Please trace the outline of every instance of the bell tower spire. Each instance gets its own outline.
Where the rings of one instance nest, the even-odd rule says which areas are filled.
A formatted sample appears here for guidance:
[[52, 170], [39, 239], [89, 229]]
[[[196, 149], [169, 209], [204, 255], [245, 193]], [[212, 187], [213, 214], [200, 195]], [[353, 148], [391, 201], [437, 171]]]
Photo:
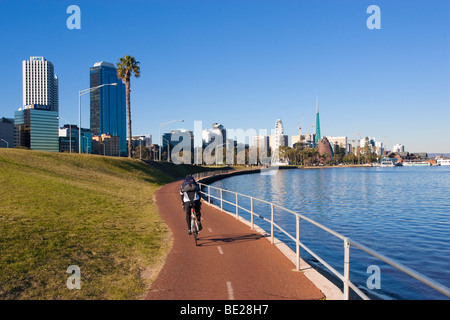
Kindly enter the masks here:
[[319, 111], [318, 98], [317, 96], [316, 103], [316, 124], [315, 128], [316, 130], [315, 135], [316, 133], [315, 140], [315, 141], [316, 146], [321, 139], [320, 123], [319, 116]]

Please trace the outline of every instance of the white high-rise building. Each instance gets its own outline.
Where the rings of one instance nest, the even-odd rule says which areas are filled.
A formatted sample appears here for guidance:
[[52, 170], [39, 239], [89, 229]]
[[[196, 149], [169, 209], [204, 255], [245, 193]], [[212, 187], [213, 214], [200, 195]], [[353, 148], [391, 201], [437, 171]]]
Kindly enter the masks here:
[[375, 142], [376, 152], [377, 155], [382, 155], [384, 151], [384, 146], [382, 142]]
[[328, 136], [326, 137], [331, 145], [333, 152], [334, 150], [334, 146], [337, 145], [345, 150], [345, 152], [347, 155], [350, 151], [347, 137], [346, 136], [336, 137]]
[[397, 144], [393, 146], [392, 151], [393, 152], [405, 152], [405, 148], [404, 145], [400, 144]]
[[208, 144], [214, 141], [218, 146], [222, 145], [226, 143], [226, 130], [223, 125], [222, 125], [218, 123], [213, 123], [213, 125], [212, 129], [204, 129], [202, 132], [202, 139], [204, 144]]
[[29, 108], [42, 109], [52, 111], [58, 111], [59, 106], [58, 87], [58, 79], [54, 72], [54, 65], [43, 57], [30, 57], [31, 59], [22, 61], [23, 77], [23, 103], [24, 109]]

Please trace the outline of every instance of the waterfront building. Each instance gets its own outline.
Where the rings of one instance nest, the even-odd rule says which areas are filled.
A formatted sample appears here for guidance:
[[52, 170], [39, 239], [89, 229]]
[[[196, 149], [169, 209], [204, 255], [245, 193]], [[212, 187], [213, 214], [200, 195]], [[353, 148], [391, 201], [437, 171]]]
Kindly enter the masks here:
[[338, 137], [326, 136], [326, 137], [330, 144], [333, 151], [336, 145], [345, 150], [345, 154], [348, 154], [350, 151], [347, 137], [345, 136]]
[[57, 152], [59, 151], [58, 112], [56, 111], [43, 110], [32, 108], [27, 109], [20, 109], [15, 112], [14, 127], [15, 125], [15, 140], [14, 144], [15, 146], [28, 148], [34, 150]]
[[399, 152], [390, 152], [387, 156], [388, 158], [395, 159], [399, 162], [412, 161], [424, 161], [428, 159], [428, 154], [426, 153], [419, 153]]
[[297, 144], [301, 143], [307, 148], [314, 148], [315, 146], [315, 134], [307, 133], [309, 134], [301, 135], [301, 137], [300, 139], [300, 135], [297, 135], [291, 136], [292, 147], [294, 148], [298, 145]]
[[101, 61], [96, 63], [90, 69], [90, 88], [106, 84], [117, 83], [117, 86], [105, 86], [90, 92], [90, 129], [93, 136], [100, 136], [103, 134], [119, 138], [120, 152], [114, 155], [127, 156], [127, 138], [126, 99], [125, 85], [117, 76], [117, 68], [111, 63]]
[[0, 148], [13, 148], [14, 146], [14, 120], [15, 119], [2, 117], [1, 119], [0, 117]]
[[22, 61], [23, 85], [23, 107], [34, 105], [39, 106], [39, 109], [44, 110], [54, 111], [58, 112], [59, 107], [58, 88], [58, 78], [54, 72], [54, 65], [43, 57], [29, 57], [31, 59]]

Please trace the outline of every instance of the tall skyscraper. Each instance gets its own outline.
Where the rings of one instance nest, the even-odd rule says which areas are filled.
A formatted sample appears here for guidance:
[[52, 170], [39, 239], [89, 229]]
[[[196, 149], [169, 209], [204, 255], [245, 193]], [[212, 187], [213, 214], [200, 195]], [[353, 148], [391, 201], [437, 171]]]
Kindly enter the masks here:
[[37, 105], [39, 109], [43, 110], [58, 111], [59, 106], [58, 97], [58, 79], [54, 72], [54, 65], [43, 57], [30, 57], [30, 59], [22, 61], [23, 83], [23, 106]]
[[15, 145], [36, 150], [58, 152], [59, 148], [58, 111], [59, 107], [58, 96], [58, 79], [54, 72], [54, 68], [52, 63], [43, 57], [30, 57], [30, 60], [26, 60], [22, 62], [23, 71], [23, 107], [16, 111], [14, 124], [15, 128]]
[[105, 86], [97, 90], [93, 90], [90, 94], [90, 108], [91, 112], [90, 121], [90, 128], [93, 136], [98, 136], [105, 134], [120, 137], [120, 155], [124, 156], [127, 155], [126, 110], [126, 103], [125, 86], [121, 80], [117, 76], [117, 71], [114, 65], [104, 61], [95, 63], [90, 69], [90, 88], [104, 84], [113, 83], [117, 83], [117, 86]]
[[317, 146], [322, 137], [321, 136], [320, 125], [319, 114], [318, 99], [317, 97], [316, 104], [316, 123], [315, 130], [316, 128], [315, 141], [315, 142]]

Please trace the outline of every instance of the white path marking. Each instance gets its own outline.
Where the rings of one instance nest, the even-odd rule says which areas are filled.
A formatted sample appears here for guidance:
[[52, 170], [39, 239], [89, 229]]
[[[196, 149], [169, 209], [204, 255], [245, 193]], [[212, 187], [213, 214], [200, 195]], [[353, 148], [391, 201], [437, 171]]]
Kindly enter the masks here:
[[219, 253], [223, 255], [224, 254], [222, 249], [219, 245], [217, 248], [219, 252]]
[[208, 228], [208, 230], [211, 234], [212, 233], [212, 229], [210, 228]]
[[233, 289], [231, 283], [232, 282], [228, 282], [226, 283], [227, 285], [228, 296], [229, 300], [234, 300], [234, 294]]

